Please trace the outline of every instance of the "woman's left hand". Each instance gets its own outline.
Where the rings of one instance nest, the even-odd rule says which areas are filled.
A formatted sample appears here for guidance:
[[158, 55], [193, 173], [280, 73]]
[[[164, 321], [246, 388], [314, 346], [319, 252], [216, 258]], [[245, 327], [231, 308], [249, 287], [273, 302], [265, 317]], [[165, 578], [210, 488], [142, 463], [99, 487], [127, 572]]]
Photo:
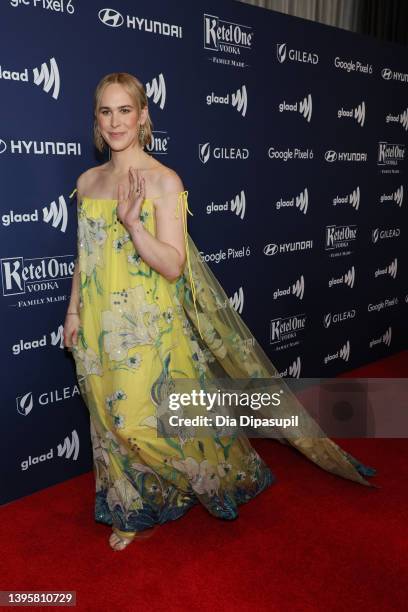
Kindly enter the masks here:
[[140, 177], [137, 169], [130, 167], [129, 170], [129, 183], [130, 185], [127, 197], [125, 197], [125, 187], [121, 184], [118, 185], [118, 195], [117, 216], [128, 231], [139, 222], [139, 218], [143, 202], [145, 198], [145, 181], [144, 177]]

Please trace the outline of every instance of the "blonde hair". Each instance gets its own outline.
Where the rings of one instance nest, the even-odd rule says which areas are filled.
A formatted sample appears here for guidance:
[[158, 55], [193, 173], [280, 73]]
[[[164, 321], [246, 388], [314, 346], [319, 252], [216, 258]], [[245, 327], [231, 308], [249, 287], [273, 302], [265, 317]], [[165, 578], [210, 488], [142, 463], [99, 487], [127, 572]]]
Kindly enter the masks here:
[[[99, 130], [97, 123], [97, 115], [99, 111], [100, 104], [103, 93], [106, 87], [111, 84], [119, 84], [123, 86], [134, 102], [139, 116], [142, 109], [148, 105], [147, 96], [143, 84], [134, 76], [125, 72], [115, 72], [106, 75], [99, 81], [94, 94], [94, 143], [96, 147], [100, 152], [104, 151], [106, 144]], [[142, 141], [139, 136], [139, 141], [142, 148], [153, 141], [152, 132], [153, 125], [148, 112], [145, 123], [143, 124], [144, 130], [144, 135]]]

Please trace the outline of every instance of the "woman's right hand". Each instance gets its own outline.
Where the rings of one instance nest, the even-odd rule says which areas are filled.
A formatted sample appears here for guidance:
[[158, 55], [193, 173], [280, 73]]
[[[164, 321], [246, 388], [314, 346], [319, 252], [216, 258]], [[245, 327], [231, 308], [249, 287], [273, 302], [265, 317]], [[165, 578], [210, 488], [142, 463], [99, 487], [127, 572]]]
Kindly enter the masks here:
[[73, 345], [76, 345], [78, 340], [78, 332], [80, 325], [80, 319], [79, 314], [71, 313], [67, 313], [66, 315], [63, 334], [64, 338], [64, 345], [68, 350], [72, 350]]

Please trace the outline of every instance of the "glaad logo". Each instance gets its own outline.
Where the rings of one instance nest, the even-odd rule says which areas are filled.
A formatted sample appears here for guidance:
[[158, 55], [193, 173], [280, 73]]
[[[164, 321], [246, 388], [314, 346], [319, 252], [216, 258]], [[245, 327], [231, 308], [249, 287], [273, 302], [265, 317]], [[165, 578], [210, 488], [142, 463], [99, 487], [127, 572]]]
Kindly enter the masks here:
[[[76, 430], [71, 431], [71, 438], [66, 436], [62, 444], [57, 444], [57, 456], [76, 461], [78, 457], [80, 445], [79, 442], [79, 438]], [[30, 467], [54, 458], [54, 450], [52, 447], [49, 451], [37, 456], [32, 457], [31, 455], [26, 459], [21, 462], [21, 470], [26, 471]]]
[[397, 276], [398, 268], [398, 260], [399, 259], [395, 258], [394, 259], [389, 265], [382, 269], [377, 269], [374, 274], [374, 277], [377, 278], [384, 275], [388, 275], [395, 280]]
[[246, 200], [245, 193], [242, 189], [241, 192], [228, 202], [228, 201], [223, 204], [216, 204], [212, 203], [206, 206], [206, 210], [207, 214], [212, 214], [213, 212], [228, 211], [234, 212], [237, 216], [243, 219], [245, 215], [246, 205]]
[[284, 289], [276, 289], [273, 294], [273, 299], [275, 300], [279, 298], [284, 296], [293, 295], [297, 297], [298, 299], [302, 300], [304, 296], [305, 284], [304, 276], [302, 274], [301, 277], [298, 279], [291, 285]]
[[380, 196], [380, 203], [389, 202], [394, 202], [400, 207], [402, 207], [404, 192], [403, 185], [400, 185], [400, 186], [397, 190], [390, 194], [384, 194]]
[[345, 321], [350, 319], [354, 319], [356, 315], [356, 309], [351, 309], [353, 310], [346, 311], [339, 313], [328, 313], [324, 316], [323, 321], [323, 327], [328, 328], [333, 324], [341, 323]]
[[384, 165], [397, 166], [399, 161], [403, 161], [405, 157], [405, 145], [399, 144], [392, 144], [385, 142], [379, 142], [378, 149], [377, 165]]
[[354, 265], [344, 274], [337, 278], [333, 277], [329, 280], [328, 285], [330, 289], [334, 286], [342, 284], [347, 286], [352, 289], [355, 283], [355, 269]]
[[177, 25], [141, 17], [126, 15], [126, 24], [125, 19], [119, 11], [109, 8], [104, 8], [99, 11], [98, 14], [99, 19], [104, 25], [115, 28], [120, 27], [125, 24], [125, 27], [132, 29], [137, 29], [144, 32], [158, 34], [169, 37], [179, 38], [183, 38], [182, 27]]
[[345, 196], [336, 196], [333, 200], [333, 205], [336, 206], [340, 204], [350, 204], [355, 210], [359, 210], [360, 200], [360, 189], [358, 185], [355, 190], [349, 194]]
[[292, 198], [289, 200], [283, 200], [283, 198], [277, 201], [275, 205], [277, 210], [284, 208], [294, 207], [298, 209], [305, 214], [307, 213], [309, 199], [308, 194], [308, 190], [306, 187], [300, 194], [296, 196], [296, 199]]
[[306, 315], [304, 314], [285, 317], [281, 317], [271, 320], [270, 327], [270, 343], [275, 344], [294, 339], [296, 339], [298, 332], [304, 331], [306, 324]]
[[283, 378], [291, 377], [296, 378], [300, 378], [301, 368], [301, 360], [299, 356], [292, 362], [292, 364], [284, 370], [279, 372], [279, 375]]
[[72, 255], [56, 256], [31, 258], [17, 257], [3, 258], [0, 260], [1, 266], [1, 271], [3, 296], [17, 295], [54, 289], [58, 288], [58, 280], [72, 279], [75, 264], [72, 260]]
[[385, 120], [387, 124], [390, 123], [401, 123], [402, 126], [407, 132], [408, 128], [408, 108], [401, 113], [402, 114], [393, 115], [390, 113], [386, 115], [386, 119]]
[[165, 105], [166, 99], [166, 86], [164, 78], [164, 74], [160, 73], [157, 78], [153, 78], [151, 82], [146, 83], [146, 93], [147, 97], [152, 98], [154, 103], [159, 105], [160, 108], [163, 109]]
[[270, 243], [264, 246], [263, 251], [265, 255], [269, 256], [277, 254], [285, 254], [289, 252], [293, 252], [309, 250], [313, 249], [313, 240], [304, 240], [298, 241], [278, 244], [274, 243]]
[[253, 36], [252, 28], [244, 25], [222, 20], [217, 16], [204, 14], [204, 49], [214, 51], [220, 51], [240, 55], [242, 50], [251, 50], [252, 46]]
[[[50, 68], [44, 61], [41, 65], [40, 69], [36, 68], [33, 68], [33, 82], [38, 86], [42, 87], [43, 91], [49, 93], [52, 88], [52, 92], [51, 94], [54, 99], [58, 99], [60, 88], [60, 77], [57, 63], [54, 57], [49, 60]], [[13, 70], [5, 69], [0, 65], [0, 79], [5, 80], [9, 80], [25, 82], [29, 82], [28, 73], [28, 67], [20, 73], [20, 72]]]
[[379, 228], [376, 228], [372, 230], [372, 241], [374, 244], [382, 240], [394, 238], [398, 238], [400, 235], [400, 228], [396, 227], [398, 228], [392, 228], [384, 230], [380, 230]]
[[244, 304], [244, 295], [242, 285], [229, 299], [231, 306], [240, 314], [242, 313]]
[[281, 63], [285, 62], [286, 60], [299, 62], [303, 63], [307, 63], [316, 64], [319, 62], [319, 57], [317, 53], [313, 53], [306, 51], [299, 50], [290, 48], [287, 47], [287, 43], [277, 43], [276, 48], [278, 61]]
[[298, 112], [310, 123], [312, 116], [312, 97], [309, 93], [308, 96], [299, 101], [291, 104], [284, 101], [279, 103], [278, 108], [279, 112], [283, 112], [287, 111], [292, 112]]
[[324, 364], [326, 365], [330, 362], [337, 359], [342, 359], [347, 362], [350, 358], [350, 354], [351, 350], [349, 339], [336, 353], [326, 355], [324, 358]]
[[360, 126], [363, 127], [365, 122], [366, 109], [364, 100], [359, 105], [353, 109], [347, 110], [343, 108], [339, 109], [336, 116], [340, 119], [343, 118], [351, 118], [355, 119]]
[[[64, 233], [66, 230], [68, 218], [67, 207], [65, 200], [63, 196], [59, 196], [58, 206], [54, 200], [50, 205], [49, 208], [43, 206], [43, 221], [51, 224], [52, 227], [57, 228]], [[38, 222], [39, 218], [39, 212], [36, 208], [32, 213], [16, 213], [12, 210], [1, 215], [1, 219], [3, 226], [8, 227], [13, 223], [25, 223]]]
[[[234, 93], [231, 94], [231, 106], [237, 110], [244, 118], [247, 111], [247, 107], [248, 99], [247, 90], [245, 85], [244, 85]], [[212, 92], [206, 96], [206, 102], [209, 106], [213, 104], [219, 104], [230, 105], [230, 95], [226, 93], [226, 96], [218, 96], [213, 92]]]
[[357, 234], [357, 225], [347, 225], [341, 226], [333, 225], [331, 226], [326, 226], [325, 247], [326, 250], [330, 250], [337, 249], [349, 246], [350, 242], [356, 240]]
[[339, 151], [329, 150], [325, 152], [324, 158], [326, 162], [332, 163], [337, 161], [342, 162], [366, 162], [369, 155], [365, 152], [357, 152]]
[[369, 348], [372, 348], [380, 344], [385, 344], [388, 348], [391, 344], [392, 336], [392, 328], [390, 325], [388, 328], [380, 337], [372, 339], [369, 343]]
[[[17, 344], [12, 345], [12, 351], [13, 355], [18, 355], [25, 351], [40, 348], [47, 346], [47, 336], [48, 335], [44, 334], [41, 339], [27, 340], [20, 339]], [[51, 332], [51, 345], [55, 346], [59, 345], [60, 350], [64, 348], [63, 333], [63, 327], [64, 326], [60, 325], [57, 332]]]
[[229, 160], [244, 159], [248, 159], [249, 155], [249, 151], [247, 148], [221, 147], [214, 147], [211, 151], [211, 146], [209, 142], [205, 143], [199, 143], [199, 158], [202, 163], [207, 163], [212, 154], [213, 159], [224, 159]]
[[395, 80], [403, 82], [408, 82], [408, 73], [403, 73], [395, 71], [389, 68], [383, 68], [381, 72], [381, 75], [384, 80]]

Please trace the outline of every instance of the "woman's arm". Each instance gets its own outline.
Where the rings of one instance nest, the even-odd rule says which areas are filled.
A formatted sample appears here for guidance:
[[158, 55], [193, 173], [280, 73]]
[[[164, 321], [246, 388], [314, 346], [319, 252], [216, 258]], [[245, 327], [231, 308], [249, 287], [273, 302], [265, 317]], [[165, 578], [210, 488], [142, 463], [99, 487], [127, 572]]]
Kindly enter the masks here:
[[[80, 280], [79, 267], [78, 254], [75, 259], [75, 263], [73, 275], [72, 280], [70, 301], [68, 307], [67, 312], [71, 313], [75, 312], [79, 314], [79, 286]], [[81, 200], [81, 194], [82, 182], [81, 175], [78, 179], [76, 184], [77, 192], [77, 206]]]
[[180, 192], [184, 190], [182, 182], [176, 173], [164, 177], [161, 188], [165, 195], [159, 198], [158, 203], [155, 207], [156, 217], [156, 237], [145, 229], [140, 219], [128, 230], [136, 250], [144, 261], [168, 280], [172, 281], [177, 279], [183, 271], [186, 258], [183, 227], [183, 203], [180, 201], [178, 218], [176, 218], [176, 211]]

